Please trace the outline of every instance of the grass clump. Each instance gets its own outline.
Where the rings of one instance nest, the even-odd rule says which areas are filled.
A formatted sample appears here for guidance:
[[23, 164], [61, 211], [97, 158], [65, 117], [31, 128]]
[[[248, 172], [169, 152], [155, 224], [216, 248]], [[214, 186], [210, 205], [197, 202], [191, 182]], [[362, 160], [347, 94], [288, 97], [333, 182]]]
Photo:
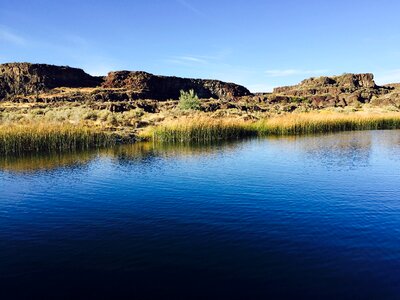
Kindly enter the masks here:
[[214, 119], [209, 117], [189, 118], [188, 117], [168, 122], [154, 128], [149, 135], [154, 140], [164, 142], [191, 142], [214, 141], [223, 139], [228, 140], [241, 138], [249, 136], [254, 136], [258, 133], [254, 129], [247, 126], [245, 122], [237, 120], [227, 119]]
[[187, 92], [186, 92], [182, 90], [180, 92], [179, 102], [178, 107], [182, 110], [200, 110], [201, 108], [200, 101], [197, 95], [194, 91], [193, 89], [192, 89]]
[[104, 133], [97, 129], [66, 124], [57, 124], [40, 123], [36, 124], [32, 124], [0, 126], [0, 154], [19, 154], [27, 152], [57, 152], [79, 150], [83, 150], [91, 148], [108, 146], [114, 144], [114, 139], [111, 135]]

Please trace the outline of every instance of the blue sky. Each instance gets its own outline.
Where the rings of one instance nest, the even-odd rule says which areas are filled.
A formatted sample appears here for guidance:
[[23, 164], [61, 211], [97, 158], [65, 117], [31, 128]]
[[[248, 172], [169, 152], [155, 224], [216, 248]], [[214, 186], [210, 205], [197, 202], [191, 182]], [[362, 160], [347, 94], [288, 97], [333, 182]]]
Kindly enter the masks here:
[[267, 91], [276, 86], [294, 84], [305, 78], [322, 75], [339, 75], [346, 72], [373, 72], [378, 83], [400, 82], [400, 1], [396, 0], [338, 0], [334, 1], [294, 0], [271, 1], [267, 0], [138, 0], [127, 1], [79, 0], [51, 1], [47, 0], [0, 0], [0, 63], [18, 61], [38, 62], [79, 67], [92, 74], [103, 75], [112, 70], [143, 70], [157, 74], [219, 79], [243, 84], [253, 91]]

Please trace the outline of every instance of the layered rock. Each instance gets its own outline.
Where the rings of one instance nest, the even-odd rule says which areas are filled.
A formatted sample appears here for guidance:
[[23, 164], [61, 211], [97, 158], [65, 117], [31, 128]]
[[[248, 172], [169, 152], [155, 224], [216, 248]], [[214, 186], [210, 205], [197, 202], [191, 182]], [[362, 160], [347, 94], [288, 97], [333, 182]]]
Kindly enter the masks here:
[[390, 92], [393, 88], [389, 87], [385, 87], [377, 86], [374, 80], [373, 74], [368, 73], [364, 74], [345, 74], [340, 76], [311, 78], [304, 80], [298, 85], [275, 88], [273, 93], [275, 97], [283, 96], [298, 97], [306, 99], [318, 107], [333, 106], [340, 106], [353, 105], [363, 103], [368, 103], [377, 98]]
[[18, 95], [28, 95], [50, 90], [57, 87], [94, 87], [100, 85], [102, 81], [102, 77], [95, 77], [86, 73], [81, 69], [64, 66], [58, 66], [43, 64], [19, 63], [8, 63], [0, 65], [0, 99], [6, 98]]
[[216, 80], [206, 80], [200, 79], [182, 78], [170, 76], [159, 76], [144, 72], [120, 71], [115, 72], [110, 72], [106, 78], [102, 86], [106, 88], [122, 88], [136, 92], [142, 98], [161, 100], [178, 99], [181, 90], [187, 91], [193, 89], [200, 98], [214, 98], [218, 99], [222, 98], [227, 99], [250, 95], [250, 91], [244, 87], [233, 83], [228, 83]]

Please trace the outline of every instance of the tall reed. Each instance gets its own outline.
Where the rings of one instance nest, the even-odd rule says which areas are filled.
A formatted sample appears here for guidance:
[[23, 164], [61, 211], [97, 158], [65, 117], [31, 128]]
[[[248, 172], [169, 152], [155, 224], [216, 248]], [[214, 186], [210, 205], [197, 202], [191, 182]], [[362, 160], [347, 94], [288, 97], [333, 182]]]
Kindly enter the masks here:
[[11, 125], [8, 126], [4, 125], [0, 125], [0, 154], [15, 154], [27, 152], [55, 152], [77, 150], [82, 150], [97, 147], [109, 146], [115, 143], [114, 138], [107, 134], [97, 129], [66, 124], [54, 124], [41, 123], [37, 124]]
[[242, 138], [248, 136], [253, 136], [257, 134], [256, 130], [248, 126], [243, 122], [230, 119], [215, 119], [207, 117], [200, 117], [194, 118], [187, 117], [165, 123], [154, 128], [150, 135], [155, 141], [178, 142], [190, 141], [194, 142], [209, 141], [213, 141], [223, 139], [227, 139], [225, 140]]
[[400, 113], [375, 114], [357, 113], [347, 114], [318, 112], [320, 113], [312, 113], [290, 114], [285, 115], [259, 121], [251, 125], [261, 136], [266, 135], [297, 135], [302, 134], [325, 133], [341, 131], [366, 130], [393, 129], [400, 128]]
[[154, 128], [151, 133], [151, 137], [156, 141], [171, 142], [179, 142], [223, 140], [235, 139], [250, 136], [283, 135], [291, 135], [321, 133], [355, 130], [396, 129], [400, 128], [400, 113], [372, 114], [355, 113], [349, 114], [316, 112], [315, 113], [288, 114], [253, 122], [230, 119], [216, 119], [208, 117], [192, 118], [187, 117], [164, 123]]

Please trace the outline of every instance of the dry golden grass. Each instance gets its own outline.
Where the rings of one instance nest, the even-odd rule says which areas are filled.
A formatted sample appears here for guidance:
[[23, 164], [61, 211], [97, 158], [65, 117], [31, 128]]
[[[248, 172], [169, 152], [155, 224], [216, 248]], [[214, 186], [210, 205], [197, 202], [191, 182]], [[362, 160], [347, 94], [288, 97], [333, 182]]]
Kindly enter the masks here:
[[147, 113], [143, 109], [137, 108], [122, 112], [112, 112], [107, 109], [91, 106], [87, 103], [68, 103], [47, 104], [41, 103], [0, 103], [0, 153], [31, 152], [80, 149], [85, 149], [113, 143], [110, 139], [110, 132], [122, 142], [129, 142], [136, 138], [168, 142], [212, 142], [218, 140], [232, 140], [252, 136], [307, 134], [351, 130], [380, 129], [387, 129], [400, 128], [400, 112], [392, 112], [379, 108], [365, 106], [359, 111], [353, 111], [351, 107], [336, 111], [339, 108], [303, 113], [297, 112], [280, 115], [269, 112], [249, 112], [236, 109], [222, 109], [215, 112], [206, 112], [184, 111], [175, 108], [177, 103], [167, 105], [155, 113]]
[[311, 113], [288, 114], [259, 121], [253, 124], [252, 127], [256, 129], [259, 135], [276, 135], [299, 134], [322, 133], [340, 131], [363, 130], [393, 129], [400, 128], [400, 113], [393, 113], [375, 114], [358, 112], [360, 113], [348, 113], [348, 114], [328, 112], [309, 112]]
[[394, 129], [400, 128], [400, 113], [371, 114], [363, 113], [351, 113], [347, 114], [330, 112], [314, 112], [310, 113], [288, 114], [260, 120], [255, 122], [232, 119], [217, 119], [209, 117], [198, 117], [196, 118], [186, 117], [163, 123], [162, 124], [143, 133], [145, 137], [164, 142], [207, 141], [225, 139], [235, 139], [250, 136], [311, 134], [340, 131], [359, 130]]
[[194, 118], [190, 117], [184, 117], [163, 123], [143, 133], [142, 136], [144, 136], [158, 141], [173, 142], [196, 141], [194, 142], [205, 141], [212, 141], [222, 139], [236, 139], [252, 135], [256, 135], [256, 131], [248, 126], [248, 123], [240, 120], [232, 119], [217, 119], [204, 116]]
[[0, 125], [0, 153], [5, 154], [11, 154], [29, 152], [54, 152], [89, 149], [90, 148], [107, 146], [114, 143], [114, 138], [98, 129], [79, 126], [75, 126], [70, 124], [38, 123], [15, 125]]

